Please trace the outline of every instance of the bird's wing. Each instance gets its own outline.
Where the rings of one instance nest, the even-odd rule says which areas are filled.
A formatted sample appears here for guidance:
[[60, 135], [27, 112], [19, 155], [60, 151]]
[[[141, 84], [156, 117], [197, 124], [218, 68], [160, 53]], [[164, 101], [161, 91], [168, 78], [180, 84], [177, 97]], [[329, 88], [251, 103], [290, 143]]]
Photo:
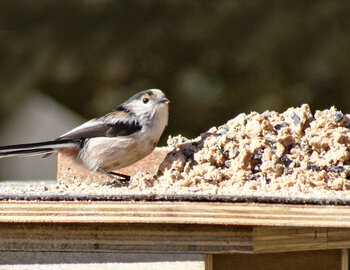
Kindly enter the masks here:
[[113, 121], [101, 119], [93, 119], [62, 135], [56, 140], [69, 140], [90, 138], [97, 137], [107, 137], [126, 136], [130, 135], [142, 129], [142, 126], [136, 121]]

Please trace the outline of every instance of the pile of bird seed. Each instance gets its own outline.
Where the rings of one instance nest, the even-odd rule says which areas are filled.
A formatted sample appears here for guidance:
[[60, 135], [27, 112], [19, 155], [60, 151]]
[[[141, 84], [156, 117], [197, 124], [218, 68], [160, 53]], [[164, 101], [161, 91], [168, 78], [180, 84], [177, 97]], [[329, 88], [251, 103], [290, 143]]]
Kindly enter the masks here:
[[267, 111], [260, 114], [256, 112], [248, 114], [243, 113], [219, 127], [213, 127], [196, 139], [190, 140], [180, 136], [168, 138], [168, 145], [174, 148], [160, 166], [156, 177], [140, 173], [133, 177], [133, 187], [139, 189], [147, 188], [167, 193], [202, 192], [212, 194], [284, 194], [285, 190], [292, 194], [309, 193], [316, 193], [323, 190], [330, 191], [345, 191], [350, 189], [350, 114], [345, 115], [333, 107], [327, 110], [317, 111], [313, 115], [308, 105], [305, 104], [298, 108], [291, 108], [280, 114], [273, 111]]

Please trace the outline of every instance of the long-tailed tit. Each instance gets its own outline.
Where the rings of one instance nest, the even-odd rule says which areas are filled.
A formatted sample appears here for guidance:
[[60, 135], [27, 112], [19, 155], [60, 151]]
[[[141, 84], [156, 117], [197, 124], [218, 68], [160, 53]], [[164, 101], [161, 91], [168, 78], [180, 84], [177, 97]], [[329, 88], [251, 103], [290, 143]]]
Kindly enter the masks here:
[[[0, 158], [12, 156], [24, 156], [44, 154], [45, 157], [56, 151], [69, 156], [75, 161], [93, 172], [100, 171], [113, 179], [115, 184], [120, 185], [130, 180], [130, 176], [112, 172], [131, 165], [151, 153], [156, 146], [168, 122], [168, 107], [169, 101], [161, 90], [155, 89], [150, 89], [138, 93], [133, 96], [120, 105], [113, 111], [99, 118], [91, 120], [66, 133], [54, 140], [42, 142], [25, 144], [13, 145], [0, 147]], [[114, 176], [122, 177], [119, 179]]]

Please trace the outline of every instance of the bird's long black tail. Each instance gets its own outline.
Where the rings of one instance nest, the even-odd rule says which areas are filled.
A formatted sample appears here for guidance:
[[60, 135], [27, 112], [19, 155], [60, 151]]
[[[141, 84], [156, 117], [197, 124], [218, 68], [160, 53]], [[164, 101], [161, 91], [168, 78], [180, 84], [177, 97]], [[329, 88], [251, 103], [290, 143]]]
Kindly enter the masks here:
[[70, 148], [79, 146], [79, 142], [78, 141], [68, 140], [53, 140], [55, 141], [50, 141], [34, 143], [23, 144], [13, 145], [4, 146], [0, 147], [0, 158], [8, 157], [13, 156], [29, 156], [34, 155], [47, 154], [51, 153], [55, 151], [55, 149], [66, 148]]

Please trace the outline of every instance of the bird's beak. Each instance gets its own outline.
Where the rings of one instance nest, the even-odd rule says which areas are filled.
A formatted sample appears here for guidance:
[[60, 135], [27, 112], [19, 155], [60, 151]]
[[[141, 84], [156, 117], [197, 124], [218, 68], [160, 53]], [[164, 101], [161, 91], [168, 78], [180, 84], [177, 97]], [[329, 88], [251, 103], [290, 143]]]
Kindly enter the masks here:
[[159, 103], [164, 103], [169, 104], [170, 102], [170, 100], [168, 98], [164, 97], [165, 98], [161, 98], [159, 101]]

